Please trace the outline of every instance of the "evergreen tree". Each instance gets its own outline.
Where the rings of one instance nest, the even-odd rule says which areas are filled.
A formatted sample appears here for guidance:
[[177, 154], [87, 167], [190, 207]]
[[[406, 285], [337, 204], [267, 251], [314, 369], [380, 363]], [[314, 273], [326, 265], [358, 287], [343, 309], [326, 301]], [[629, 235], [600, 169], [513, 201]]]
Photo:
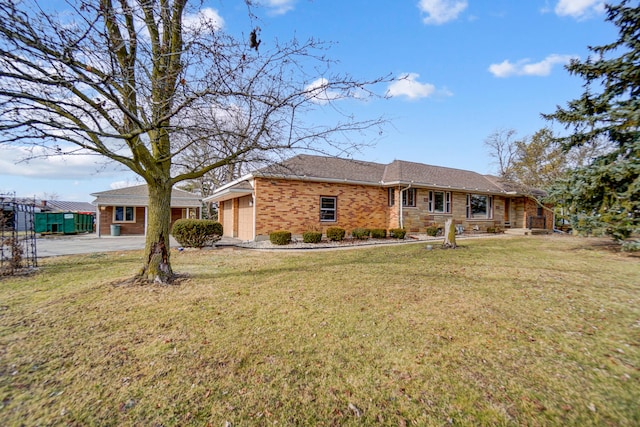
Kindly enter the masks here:
[[[612, 150], [594, 159], [589, 165], [577, 168], [563, 179], [557, 182], [551, 193], [557, 200], [562, 200], [569, 207], [574, 228], [582, 232], [601, 228], [609, 235], [621, 242], [640, 233], [640, 100], [640, 8], [637, 0], [623, 0], [617, 6], [607, 5], [607, 20], [619, 28], [619, 39], [611, 44], [588, 48], [594, 54], [585, 60], [574, 60], [566, 67], [570, 73], [582, 77], [585, 81], [585, 90], [580, 98], [569, 102], [566, 108], [557, 107], [555, 113], [543, 115], [546, 119], [558, 121], [573, 133], [568, 136], [556, 139], [565, 150], [591, 144], [604, 137], [611, 141]], [[639, 241], [625, 243], [639, 247]]]

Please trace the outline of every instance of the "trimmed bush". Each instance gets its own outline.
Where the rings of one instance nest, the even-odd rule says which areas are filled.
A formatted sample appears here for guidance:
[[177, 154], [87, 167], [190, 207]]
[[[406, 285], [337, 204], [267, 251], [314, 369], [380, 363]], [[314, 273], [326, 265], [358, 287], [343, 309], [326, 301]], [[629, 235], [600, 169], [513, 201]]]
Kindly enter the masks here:
[[200, 248], [213, 245], [213, 243], [221, 239], [223, 232], [222, 224], [213, 220], [197, 219], [178, 219], [173, 225], [171, 233], [178, 243], [184, 247], [193, 247]]
[[384, 229], [372, 229], [371, 232], [371, 237], [374, 238], [378, 239], [382, 239], [386, 238], [386, 230]]
[[275, 231], [271, 233], [270, 232], [269, 238], [271, 243], [277, 245], [286, 245], [290, 243], [291, 241], [291, 232], [282, 230], [278, 230], [280, 231]]
[[370, 234], [370, 230], [366, 228], [356, 228], [352, 230], [351, 234], [353, 238], [360, 240], [364, 240], [369, 238]]
[[304, 244], [305, 243], [317, 243], [321, 242], [322, 237], [322, 233], [321, 232], [311, 231], [307, 231], [302, 234]]
[[431, 237], [437, 236], [439, 229], [439, 227], [435, 226], [430, 226], [426, 228], [426, 234], [429, 236], [433, 236]]
[[399, 239], [404, 239], [406, 234], [406, 230], [403, 228], [397, 228], [389, 230], [390, 237], [393, 237]]
[[344, 239], [346, 232], [343, 228], [337, 227], [329, 227], [326, 232], [327, 238], [332, 241], [341, 241]]

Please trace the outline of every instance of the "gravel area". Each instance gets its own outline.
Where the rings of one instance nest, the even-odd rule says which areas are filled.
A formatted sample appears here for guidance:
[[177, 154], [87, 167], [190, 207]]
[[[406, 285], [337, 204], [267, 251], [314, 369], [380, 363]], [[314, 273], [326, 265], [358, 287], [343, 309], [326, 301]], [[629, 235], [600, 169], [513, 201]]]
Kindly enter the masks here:
[[251, 249], [278, 249], [282, 250], [295, 249], [316, 249], [339, 248], [346, 248], [392, 244], [397, 244], [412, 243], [424, 241], [442, 241], [443, 237], [431, 237], [424, 234], [407, 235], [405, 239], [401, 240], [392, 238], [382, 239], [374, 239], [370, 238], [365, 240], [346, 238], [341, 241], [330, 241], [325, 239], [318, 243], [304, 243], [301, 238], [293, 238], [291, 243], [287, 245], [274, 245], [269, 240], [259, 241], [258, 242], [252, 241], [242, 242], [234, 246]]

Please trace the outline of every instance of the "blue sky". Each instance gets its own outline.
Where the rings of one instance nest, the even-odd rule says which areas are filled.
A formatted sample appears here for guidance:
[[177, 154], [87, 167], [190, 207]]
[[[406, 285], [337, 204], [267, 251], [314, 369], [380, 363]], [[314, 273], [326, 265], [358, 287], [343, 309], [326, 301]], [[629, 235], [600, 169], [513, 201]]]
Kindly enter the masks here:
[[[562, 131], [540, 117], [582, 94], [583, 80], [569, 75], [563, 66], [572, 57], [587, 58], [587, 47], [609, 43], [617, 38], [616, 27], [604, 21], [603, 1], [597, 0], [412, 0], [408, 1], [342, 0], [265, 0], [254, 11], [259, 20], [251, 22], [243, 2], [236, 0], [208, 0], [208, 15], [216, 18], [224, 30], [237, 34], [248, 33], [254, 24], [260, 26], [262, 43], [268, 44], [278, 40], [315, 38], [335, 43], [327, 54], [337, 62], [335, 69], [363, 80], [390, 74], [406, 78], [394, 84], [376, 87], [377, 92], [388, 97], [362, 102], [351, 101], [340, 107], [360, 119], [383, 116], [391, 120], [384, 133], [371, 138], [376, 144], [352, 155], [356, 159], [385, 163], [398, 159], [490, 173], [496, 172], [483, 141], [497, 129], [515, 129], [521, 138], [547, 126]], [[41, 198], [54, 193], [59, 200], [92, 201], [91, 193], [137, 182], [134, 174], [101, 165], [98, 159], [87, 157], [40, 160], [16, 164], [20, 154], [14, 149], [0, 147], [0, 193], [15, 192], [20, 196]]]

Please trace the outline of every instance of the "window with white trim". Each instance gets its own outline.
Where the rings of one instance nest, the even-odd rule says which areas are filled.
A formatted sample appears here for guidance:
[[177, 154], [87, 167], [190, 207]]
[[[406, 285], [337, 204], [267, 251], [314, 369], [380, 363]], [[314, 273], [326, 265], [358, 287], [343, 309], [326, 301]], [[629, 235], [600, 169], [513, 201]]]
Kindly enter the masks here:
[[428, 211], [435, 213], [451, 213], [451, 192], [429, 191], [428, 200]]
[[414, 188], [409, 188], [409, 189], [402, 191], [402, 206], [405, 207], [415, 207], [416, 205], [416, 189]]
[[491, 219], [493, 215], [493, 197], [488, 195], [471, 194], [467, 194], [467, 219]]
[[114, 206], [113, 217], [113, 222], [135, 222], [135, 207], [129, 206]]
[[388, 206], [394, 206], [395, 204], [395, 188], [388, 188]]
[[320, 196], [320, 221], [325, 222], [335, 222], [337, 219], [337, 197]]

